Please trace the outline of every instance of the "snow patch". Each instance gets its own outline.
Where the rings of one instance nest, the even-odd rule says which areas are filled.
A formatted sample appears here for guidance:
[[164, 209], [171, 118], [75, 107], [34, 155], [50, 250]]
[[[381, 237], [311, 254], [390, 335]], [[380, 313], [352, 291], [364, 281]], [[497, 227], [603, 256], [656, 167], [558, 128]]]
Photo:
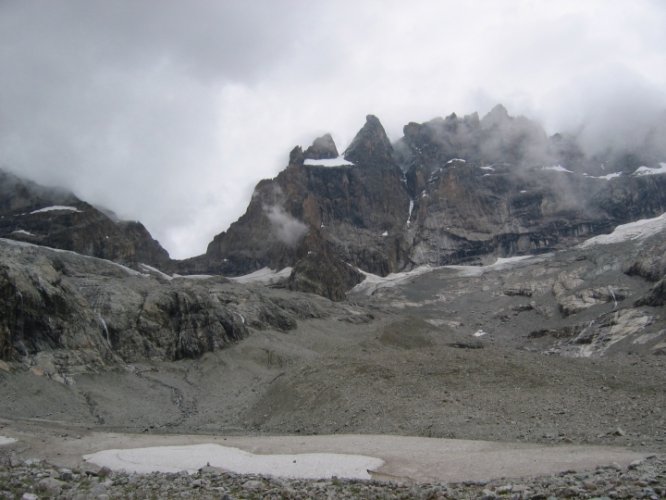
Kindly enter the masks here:
[[585, 177], [597, 179], [609, 180], [618, 177], [622, 176], [622, 172], [615, 172], [602, 176], [592, 176], [586, 173], [582, 175], [586, 176]]
[[387, 237], [389, 233], [387, 232], [389, 231], [385, 231], [380, 235], [383, 237]]
[[50, 206], [35, 210], [29, 213], [30, 215], [35, 214], [48, 212], [53, 211], [61, 211], [82, 212], [75, 207], [69, 206], [56, 205], [54, 206]]
[[487, 335], [487, 334], [488, 333], [481, 329], [479, 329], [472, 335], [475, 337], [481, 337]]
[[6, 445], [11, 444], [17, 442], [17, 440], [13, 438], [2, 436], [0, 436], [0, 445]]
[[412, 214], [414, 207], [414, 200], [412, 199], [410, 199], [408, 214], [408, 217], [406, 223], [409, 226], [411, 224], [411, 220]]
[[235, 277], [229, 277], [228, 279], [235, 282], [246, 284], [250, 283], [263, 284], [272, 284], [286, 279], [291, 275], [293, 268], [289, 267], [285, 267], [284, 269], [278, 271], [265, 267], [247, 275]]
[[358, 293], [362, 293], [366, 295], [370, 295], [380, 288], [393, 287], [417, 276], [424, 274], [433, 270], [432, 266], [426, 265], [415, 268], [410, 271], [396, 273], [392, 273], [384, 277], [369, 273], [357, 268], [358, 271], [365, 276], [364, 280], [353, 288], [351, 292]]
[[572, 171], [567, 169], [560, 165], [554, 165], [552, 166], [546, 166], [542, 167], [542, 170], [549, 170], [553, 171], [569, 173], [573, 173]]
[[583, 242], [580, 246], [582, 248], [587, 248], [591, 246], [609, 244], [619, 243], [632, 240], [640, 240], [659, 233], [666, 228], [666, 212], [658, 217], [649, 219], [644, 219], [634, 222], [622, 225], [616, 227], [612, 233], [598, 236], [589, 239]]
[[307, 159], [303, 162], [305, 166], [322, 166], [326, 167], [347, 166], [352, 166], [355, 164], [347, 160], [344, 157], [340, 156], [332, 159]]
[[453, 158], [449, 160], [446, 162], [447, 166], [448, 164], [452, 164], [454, 162], [459, 162], [466, 163], [466, 160], [459, 158]]
[[201, 274], [183, 275], [177, 274], [173, 274], [172, 278], [186, 279], [197, 280], [204, 280], [209, 279], [214, 277], [213, 275]]
[[369, 471], [375, 470], [383, 465], [384, 461], [378, 458], [361, 455], [322, 453], [258, 455], [236, 448], [222, 446], [215, 444], [198, 444], [200, 445], [166, 446], [143, 448], [106, 450], [83, 456], [85, 460], [111, 469], [137, 473], [148, 473], [157, 472], [174, 473], [186, 470], [190, 474], [207, 465], [239, 474], [257, 474], [277, 477], [311, 479], [330, 478], [334, 476], [351, 479], [371, 479]]
[[18, 229], [11, 232], [10, 234], [14, 234], [30, 236], [35, 236], [34, 234], [28, 231], [22, 229]]
[[[486, 271], [501, 271], [509, 269], [524, 261], [534, 259], [536, 257], [532, 255], [527, 255], [525, 256], [518, 256], [506, 258], [498, 258], [494, 263], [483, 266], [459, 265], [451, 265], [443, 266], [444, 269], [449, 269], [457, 271], [461, 277], [471, 277], [483, 275]], [[544, 254], [539, 257], [545, 257], [549, 254]]]
[[173, 279], [173, 277], [168, 275], [165, 273], [156, 268], [140, 262], [139, 266], [142, 270], [151, 273], [155, 274], [169, 281]]
[[660, 166], [651, 168], [646, 166], [640, 166], [632, 175], [638, 176], [653, 175], [666, 174], [666, 163], [659, 163]]
[[483, 170], [491, 171], [495, 171], [495, 168], [492, 166], [481, 166], [483, 167], [479, 167]]

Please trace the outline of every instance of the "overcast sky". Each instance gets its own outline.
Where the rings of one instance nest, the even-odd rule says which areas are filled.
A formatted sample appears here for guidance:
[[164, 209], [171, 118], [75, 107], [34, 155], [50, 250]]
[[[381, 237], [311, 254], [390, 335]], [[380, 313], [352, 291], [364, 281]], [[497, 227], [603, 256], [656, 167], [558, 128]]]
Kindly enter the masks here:
[[124, 218], [141, 220], [175, 258], [203, 253], [208, 242], [244, 212], [255, 184], [260, 178], [273, 177], [286, 165], [289, 150], [296, 144], [307, 146], [319, 134], [331, 132], [341, 152], [371, 112], [379, 117], [393, 141], [400, 137], [403, 124], [455, 113], [486, 112], [499, 101], [513, 113], [541, 120], [549, 132], [586, 125], [593, 134], [610, 130], [620, 138], [637, 118], [666, 108], [666, 2], [659, 0], [455, 1], [326, 0], [137, 0], [0, 0], [0, 166], [38, 181], [67, 186], [83, 199], [109, 207]]

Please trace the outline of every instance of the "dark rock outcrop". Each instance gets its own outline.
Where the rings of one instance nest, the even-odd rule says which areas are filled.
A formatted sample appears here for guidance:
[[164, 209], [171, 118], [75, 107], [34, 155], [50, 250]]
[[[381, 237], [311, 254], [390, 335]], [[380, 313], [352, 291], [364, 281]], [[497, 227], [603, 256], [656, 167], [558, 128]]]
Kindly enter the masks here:
[[220, 349], [247, 336], [251, 329], [289, 330], [296, 327], [298, 318], [324, 317], [327, 313], [325, 300], [307, 299], [292, 292], [288, 298], [276, 291], [234, 284], [221, 277], [205, 279], [169, 278], [162, 274], [148, 275], [109, 261], [9, 240], [0, 240], [0, 360], [20, 361], [29, 366], [38, 365], [54, 373], [91, 369], [111, 363], [147, 360], [173, 360], [198, 357], [207, 352]]
[[140, 262], [162, 268], [168, 268], [170, 263], [169, 255], [139, 221], [118, 221], [112, 214], [103, 211], [81, 200], [71, 193], [61, 189], [44, 187], [0, 170], [0, 237], [73, 251], [83, 254], [111, 260], [130, 265], [135, 265]]

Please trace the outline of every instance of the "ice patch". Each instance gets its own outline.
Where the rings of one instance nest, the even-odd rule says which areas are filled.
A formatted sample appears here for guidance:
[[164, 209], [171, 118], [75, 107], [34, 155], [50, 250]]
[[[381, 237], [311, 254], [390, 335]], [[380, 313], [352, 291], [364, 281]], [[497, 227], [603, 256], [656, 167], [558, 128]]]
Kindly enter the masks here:
[[0, 436], [0, 446], [2, 445], [6, 445], [11, 444], [17, 442], [17, 440], [13, 438], [2, 436]]
[[307, 159], [303, 162], [305, 166], [322, 166], [326, 167], [347, 166], [352, 166], [355, 164], [340, 156], [332, 159]]
[[239, 474], [255, 474], [288, 478], [319, 479], [335, 477], [351, 479], [371, 479], [369, 471], [376, 470], [385, 463], [382, 459], [361, 455], [323, 453], [256, 455], [237, 448], [220, 446], [216, 444], [199, 444], [201, 445], [167, 446], [119, 450], [119, 449], [106, 450], [83, 456], [85, 460], [111, 469], [144, 474], [155, 472], [176, 473], [182, 471], [194, 473], [199, 469], [208, 465]]
[[632, 175], [638, 176], [653, 175], [666, 174], [666, 163], [660, 163], [658, 167], [651, 168], [646, 166], [640, 166]]
[[54, 205], [56, 206], [50, 206], [35, 210], [28, 214], [35, 214], [48, 212], [53, 211], [61, 211], [82, 212], [78, 209], [76, 207], [68, 206]]
[[618, 226], [615, 229], [612, 233], [591, 238], [583, 242], [579, 247], [586, 248], [595, 245], [599, 245], [619, 243], [632, 240], [640, 240], [659, 233], [666, 228], [666, 212], [658, 217], [650, 219], [644, 219], [634, 222]]
[[251, 283], [262, 284], [272, 284], [283, 280], [287, 278], [291, 275], [293, 268], [287, 267], [279, 271], [276, 271], [267, 267], [265, 267], [247, 275], [235, 277], [228, 277], [229, 280], [245, 284]]
[[553, 171], [569, 173], [573, 173], [572, 171], [567, 169], [560, 165], [554, 165], [552, 166], [546, 166], [542, 167], [542, 170], [549, 170]]

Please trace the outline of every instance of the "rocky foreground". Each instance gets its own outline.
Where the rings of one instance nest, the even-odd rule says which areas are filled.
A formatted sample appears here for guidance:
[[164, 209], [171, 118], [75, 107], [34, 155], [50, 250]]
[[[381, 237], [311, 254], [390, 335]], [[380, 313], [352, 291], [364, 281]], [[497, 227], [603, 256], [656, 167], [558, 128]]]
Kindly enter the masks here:
[[524, 499], [573, 498], [626, 499], [633, 498], [657, 499], [666, 497], [666, 455], [654, 455], [623, 468], [618, 465], [599, 467], [592, 471], [567, 471], [557, 475], [523, 479], [501, 479], [485, 482], [444, 483], [440, 484], [400, 484], [391, 482], [348, 480], [338, 479], [311, 481], [231, 474], [209, 467], [204, 467], [194, 474], [181, 473], [173, 474], [155, 473], [146, 475], [111, 472], [107, 469], [63, 469], [44, 462], [31, 462], [15, 463], [8, 455], [1, 456], [3, 464], [0, 468], [0, 498], [7, 499], [64, 498], [68, 499], [105, 498], [189, 498], [216, 499], [249, 498], [278, 499], [335, 498], [405, 498], [427, 499], [450, 498], [490, 499], [501, 498]]

